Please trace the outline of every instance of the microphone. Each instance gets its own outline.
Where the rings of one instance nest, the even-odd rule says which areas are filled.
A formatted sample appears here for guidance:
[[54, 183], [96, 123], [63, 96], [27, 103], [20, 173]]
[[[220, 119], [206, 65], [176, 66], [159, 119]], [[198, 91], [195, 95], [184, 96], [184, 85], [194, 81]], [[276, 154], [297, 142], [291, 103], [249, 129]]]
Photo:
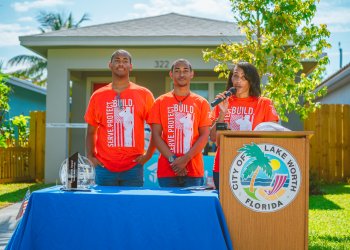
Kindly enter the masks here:
[[214, 107], [223, 101], [228, 97], [232, 95], [233, 94], [235, 94], [237, 90], [235, 89], [237, 88], [232, 87], [227, 91], [226, 91], [224, 95], [225, 95], [225, 98], [216, 98], [212, 103], [211, 101], [211, 106]]

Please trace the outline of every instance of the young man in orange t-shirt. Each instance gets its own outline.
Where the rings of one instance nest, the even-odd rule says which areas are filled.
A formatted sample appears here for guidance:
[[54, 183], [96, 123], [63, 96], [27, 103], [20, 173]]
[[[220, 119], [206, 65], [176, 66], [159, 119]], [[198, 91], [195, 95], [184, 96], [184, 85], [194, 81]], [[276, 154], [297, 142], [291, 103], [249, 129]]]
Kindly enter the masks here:
[[117, 50], [113, 54], [109, 63], [109, 67], [112, 73], [112, 82], [94, 92], [90, 100], [85, 116], [85, 120], [88, 124], [86, 139], [86, 144], [87, 156], [96, 168], [96, 184], [107, 186], [143, 186], [143, 164], [147, 162], [151, 157], [155, 149], [152, 142], [150, 144], [146, 153], [144, 153], [144, 125], [154, 101], [153, 95], [149, 90], [134, 83], [129, 81], [129, 72], [132, 70], [131, 57], [130, 53], [124, 50]]
[[169, 74], [173, 81], [174, 86], [173, 90], [157, 98], [153, 106], [149, 117], [148, 122], [152, 127], [152, 139], [157, 148], [160, 152], [160, 156], [158, 160], [158, 182], [161, 187], [169, 187], [196, 186], [203, 185], [204, 166], [203, 162], [203, 158], [201, 153], [208, 140], [209, 134], [209, 128], [211, 124], [209, 104], [206, 99], [190, 91], [190, 83], [194, 73], [190, 63], [184, 59], [178, 59], [173, 63]]

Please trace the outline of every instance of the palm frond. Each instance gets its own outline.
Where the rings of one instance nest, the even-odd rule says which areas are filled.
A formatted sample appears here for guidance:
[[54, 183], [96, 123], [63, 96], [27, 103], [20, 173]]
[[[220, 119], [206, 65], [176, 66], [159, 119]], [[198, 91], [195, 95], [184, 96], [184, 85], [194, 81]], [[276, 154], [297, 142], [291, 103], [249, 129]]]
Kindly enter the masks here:
[[90, 20], [90, 16], [88, 14], [84, 13], [81, 19], [74, 25], [76, 28], [79, 27], [82, 22]]
[[239, 149], [238, 151], [240, 152], [244, 152], [247, 156], [254, 157], [258, 160], [263, 157], [264, 157], [264, 153], [261, 150], [255, 143], [251, 143], [250, 145], [248, 144], [244, 145], [244, 147]]
[[[250, 176], [259, 165], [263, 171], [267, 176], [271, 177], [272, 175], [272, 168], [270, 165], [270, 160], [267, 158], [263, 152], [255, 143], [250, 143], [252, 144], [247, 144], [242, 147], [237, 151], [242, 152], [246, 154], [246, 155], [255, 159], [247, 169], [244, 174], [245, 175]], [[250, 168], [251, 166], [253, 170], [249, 170]]]
[[259, 165], [261, 169], [265, 174], [271, 178], [272, 174], [272, 168], [270, 164], [270, 160], [266, 157], [265, 157], [260, 160]]
[[29, 64], [29, 65], [36, 64], [41, 64], [45, 62], [46, 64], [46, 60], [40, 57], [33, 55], [19, 55], [10, 59], [7, 64], [10, 66], [13, 66]]
[[243, 178], [246, 179], [251, 176], [254, 172], [259, 166], [259, 162], [255, 160], [255, 161], [252, 162], [247, 168], [244, 172], [243, 174]]

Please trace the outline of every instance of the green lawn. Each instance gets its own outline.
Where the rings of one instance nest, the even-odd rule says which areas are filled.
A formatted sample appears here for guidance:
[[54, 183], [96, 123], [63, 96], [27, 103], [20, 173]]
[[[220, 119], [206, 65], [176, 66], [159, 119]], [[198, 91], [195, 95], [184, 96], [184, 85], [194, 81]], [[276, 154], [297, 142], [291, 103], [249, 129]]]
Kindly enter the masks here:
[[[325, 185], [321, 188], [325, 195], [316, 195], [310, 196], [309, 208], [309, 249], [312, 250], [337, 250], [350, 249], [350, 185], [339, 184], [335, 185]], [[49, 186], [53, 186], [55, 184], [22, 183], [17, 183], [15, 184], [0, 184], [0, 208], [7, 206], [11, 204], [22, 200], [28, 188], [32, 191], [44, 188]]]
[[7, 206], [20, 201], [24, 198], [25, 194], [29, 188], [31, 192], [32, 192], [39, 189], [45, 188], [51, 186], [55, 185], [54, 184], [50, 184], [30, 183], [14, 183], [10, 184], [0, 184], [0, 208], [6, 207]]
[[332, 249], [337, 250], [346, 249], [350, 249], [350, 185], [338, 184], [336, 185], [326, 185], [322, 187], [323, 195], [310, 196], [309, 205], [309, 250], [328, 250]]

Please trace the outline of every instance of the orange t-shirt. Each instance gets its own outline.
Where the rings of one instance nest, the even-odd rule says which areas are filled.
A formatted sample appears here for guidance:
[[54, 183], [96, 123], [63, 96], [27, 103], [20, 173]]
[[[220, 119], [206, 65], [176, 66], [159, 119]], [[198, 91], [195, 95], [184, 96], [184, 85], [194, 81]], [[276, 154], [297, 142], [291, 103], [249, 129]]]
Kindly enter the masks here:
[[[189, 96], [180, 104], [174, 97], [172, 91], [157, 98], [152, 108], [148, 121], [149, 124], [159, 124], [163, 127], [162, 137], [172, 152], [177, 156], [181, 156], [188, 152], [188, 151], [199, 137], [199, 127], [211, 126], [210, 113], [210, 108], [207, 100], [200, 96], [191, 92]], [[199, 153], [190, 160], [186, 168], [190, 177], [202, 177], [204, 174], [203, 158], [201, 153]], [[176, 176], [169, 163], [167, 158], [160, 154], [158, 161], [158, 169], [157, 173], [159, 178], [166, 177], [174, 177]]]
[[[259, 124], [263, 122], [277, 122], [279, 118], [271, 100], [267, 98], [263, 97], [258, 97], [238, 98], [235, 96], [231, 96], [228, 100], [229, 102], [228, 107], [228, 111], [223, 121], [228, 124], [228, 129], [233, 130], [247, 131], [251, 131]], [[219, 160], [220, 148], [218, 147], [215, 157], [214, 166], [214, 172], [219, 172]], [[217, 106], [212, 110], [211, 118], [213, 121], [217, 119], [219, 115], [220, 111], [219, 106]]]
[[144, 123], [148, 117], [151, 108], [154, 102], [153, 94], [149, 90], [134, 83], [130, 82], [130, 86], [118, 95], [112, 88], [112, 83], [109, 84], [95, 91], [91, 97], [85, 116], [85, 121], [91, 125], [97, 127], [97, 132], [95, 142], [95, 156], [102, 162], [105, 167], [111, 171], [118, 172], [125, 171], [137, 165], [134, 161], [136, 157], [144, 153]]

